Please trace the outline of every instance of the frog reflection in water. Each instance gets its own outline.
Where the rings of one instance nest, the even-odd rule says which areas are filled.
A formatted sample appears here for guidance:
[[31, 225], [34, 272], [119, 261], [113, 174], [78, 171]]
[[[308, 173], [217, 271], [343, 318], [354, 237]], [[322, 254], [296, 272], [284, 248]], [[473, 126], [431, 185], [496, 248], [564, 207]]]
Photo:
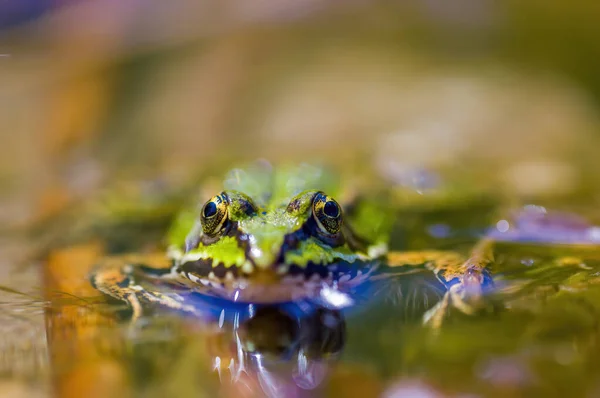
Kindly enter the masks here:
[[[236, 381], [243, 376], [256, 377], [267, 396], [296, 396], [291, 390], [316, 388], [323, 379], [328, 370], [329, 364], [337, 359], [345, 344], [345, 321], [340, 311], [319, 307], [303, 307], [292, 304], [286, 306], [268, 305], [259, 307], [249, 316], [244, 317], [243, 311], [229, 313], [239, 319], [239, 326], [233, 327], [231, 331], [226, 327], [221, 329], [221, 333], [213, 335], [208, 342], [209, 349], [213, 356], [213, 368], [222, 376], [222, 372], [229, 371], [231, 380]], [[229, 326], [236, 323], [225, 321]], [[231, 347], [236, 347], [232, 352]]]
[[320, 169], [301, 166], [296, 169], [281, 169], [276, 172], [269, 169], [234, 170], [225, 181], [225, 190], [206, 201], [197, 212], [184, 212], [177, 218], [171, 231], [168, 261], [155, 261], [135, 255], [109, 259], [92, 275], [91, 281], [97, 289], [130, 305], [135, 319], [141, 316], [145, 305], [158, 305], [186, 313], [201, 315], [203, 309], [186, 299], [185, 291], [221, 297], [236, 303], [281, 303], [305, 299], [330, 308], [343, 308], [353, 303], [352, 290], [370, 278], [377, 265], [386, 270], [430, 269], [446, 288], [446, 293], [438, 304], [424, 315], [425, 323], [438, 328], [448, 309], [452, 307], [470, 315], [481, 305], [484, 289], [492, 283], [486, 267], [491, 260], [490, 241], [484, 240], [473, 249], [472, 255], [466, 258], [454, 252], [434, 251], [410, 252], [387, 252], [387, 241], [393, 217], [374, 201], [364, 200], [360, 203], [350, 203], [345, 210], [330, 192], [336, 190], [331, 178]]

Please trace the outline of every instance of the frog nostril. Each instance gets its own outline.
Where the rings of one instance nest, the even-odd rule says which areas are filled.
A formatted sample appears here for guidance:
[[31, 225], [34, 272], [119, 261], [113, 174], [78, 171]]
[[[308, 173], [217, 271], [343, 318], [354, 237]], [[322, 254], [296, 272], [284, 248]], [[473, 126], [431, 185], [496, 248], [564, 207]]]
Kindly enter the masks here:
[[283, 245], [285, 250], [291, 250], [297, 248], [300, 242], [299, 238], [294, 234], [290, 234], [285, 236], [284, 241], [284, 245]]

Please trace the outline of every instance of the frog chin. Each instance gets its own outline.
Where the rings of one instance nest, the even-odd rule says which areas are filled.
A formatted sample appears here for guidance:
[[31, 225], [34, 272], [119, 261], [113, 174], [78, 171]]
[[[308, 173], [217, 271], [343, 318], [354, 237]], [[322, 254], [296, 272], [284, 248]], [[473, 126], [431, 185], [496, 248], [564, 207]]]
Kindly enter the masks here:
[[254, 281], [237, 280], [230, 285], [217, 282], [209, 282], [195, 289], [201, 293], [207, 293], [240, 303], [269, 304], [274, 304], [300, 301], [320, 297], [322, 289], [332, 290], [330, 289], [339, 290], [329, 281], [314, 277], [309, 280], [305, 280], [301, 275], [296, 276], [287, 276], [279, 280], [279, 282], [274, 284]]
[[286, 272], [279, 275], [275, 272], [255, 271], [252, 275], [233, 277], [218, 278], [212, 273], [204, 277], [188, 275], [188, 279], [195, 283], [195, 290], [201, 293], [219, 296], [236, 302], [272, 304], [303, 300], [315, 300], [322, 301], [326, 299], [339, 303], [350, 303], [349, 299], [344, 299], [348, 291], [367, 281], [376, 267], [374, 263], [351, 264], [339, 262], [326, 265], [318, 264], [308, 264], [302, 267], [294, 264], [274, 264], [272, 269], [276, 270], [285, 268]]

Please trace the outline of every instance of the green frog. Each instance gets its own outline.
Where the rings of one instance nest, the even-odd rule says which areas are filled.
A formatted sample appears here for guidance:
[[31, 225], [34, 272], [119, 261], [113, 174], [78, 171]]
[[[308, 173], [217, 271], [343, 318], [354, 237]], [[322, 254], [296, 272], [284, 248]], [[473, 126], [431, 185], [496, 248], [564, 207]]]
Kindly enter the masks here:
[[134, 320], [142, 315], [146, 305], [156, 305], [200, 316], [202, 311], [187, 300], [182, 292], [191, 291], [240, 303], [281, 303], [311, 298], [330, 308], [343, 308], [353, 303], [352, 291], [377, 273], [402, 274], [418, 268], [431, 270], [447, 289], [440, 302], [425, 314], [424, 322], [437, 328], [450, 307], [465, 313], [473, 313], [481, 300], [484, 287], [492, 282], [487, 267], [491, 260], [490, 240], [483, 239], [466, 258], [457, 253], [444, 251], [392, 252], [388, 250], [388, 240], [394, 221], [394, 213], [381, 192], [372, 188], [367, 196], [343, 192], [336, 177], [318, 167], [304, 166], [274, 169], [269, 164], [259, 164], [247, 169], [235, 169], [226, 176], [222, 189], [200, 206], [186, 210], [177, 216], [168, 234], [168, 255], [129, 255], [106, 259], [91, 276], [91, 282], [101, 292], [128, 303], [132, 309]]

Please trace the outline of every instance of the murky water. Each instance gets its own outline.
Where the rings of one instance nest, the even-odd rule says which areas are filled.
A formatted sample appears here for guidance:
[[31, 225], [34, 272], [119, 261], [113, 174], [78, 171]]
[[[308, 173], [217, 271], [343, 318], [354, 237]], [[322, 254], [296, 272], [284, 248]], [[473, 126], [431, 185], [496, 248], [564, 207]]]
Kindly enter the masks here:
[[[236, 305], [220, 300], [198, 297], [205, 316], [201, 319], [160, 312], [150, 313], [134, 325], [127, 321], [131, 311], [121, 303], [105, 300], [88, 282], [89, 269], [108, 251], [125, 249], [96, 239], [52, 250], [44, 261], [42, 275], [35, 267], [4, 277], [11, 283], [1, 286], [3, 328], [2, 373], [9, 382], [3, 387], [14, 396], [46, 395], [51, 392], [61, 397], [94, 396], [266, 396], [307, 397], [330, 396], [438, 397], [447, 396], [598, 396], [599, 391], [600, 251], [596, 227], [571, 214], [551, 212], [540, 207], [529, 207], [486, 228], [497, 209], [491, 205], [469, 212], [461, 207], [412, 209], [412, 217], [399, 219], [391, 246], [401, 250], [435, 248], [466, 253], [484, 233], [498, 240], [492, 270], [494, 286], [487, 294], [487, 307], [472, 316], [453, 310], [437, 330], [423, 325], [423, 315], [443, 298], [444, 288], [428, 270], [387, 278], [375, 278], [353, 294], [357, 304], [344, 310], [333, 310], [302, 302], [280, 306]], [[164, 223], [146, 224], [146, 231], [164, 228]]]

